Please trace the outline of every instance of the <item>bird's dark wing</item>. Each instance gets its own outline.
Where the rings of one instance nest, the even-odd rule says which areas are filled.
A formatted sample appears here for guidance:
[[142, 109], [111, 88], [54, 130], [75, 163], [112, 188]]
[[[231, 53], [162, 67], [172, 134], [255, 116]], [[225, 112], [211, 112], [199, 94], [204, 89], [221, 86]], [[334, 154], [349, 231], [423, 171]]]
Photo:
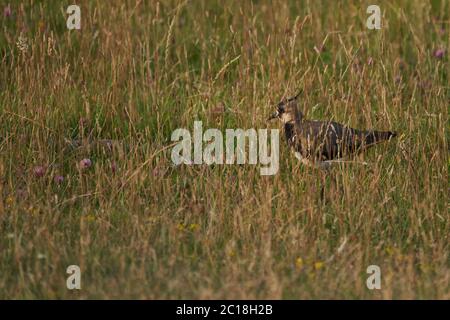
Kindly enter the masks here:
[[380, 131], [369, 130], [365, 131], [354, 129], [332, 121], [303, 121], [298, 127], [296, 131], [298, 149], [301, 149], [302, 156], [321, 161], [332, 160], [344, 157], [358, 152], [370, 146], [389, 139], [391, 137], [395, 136], [395, 133], [388, 131], [384, 132]]

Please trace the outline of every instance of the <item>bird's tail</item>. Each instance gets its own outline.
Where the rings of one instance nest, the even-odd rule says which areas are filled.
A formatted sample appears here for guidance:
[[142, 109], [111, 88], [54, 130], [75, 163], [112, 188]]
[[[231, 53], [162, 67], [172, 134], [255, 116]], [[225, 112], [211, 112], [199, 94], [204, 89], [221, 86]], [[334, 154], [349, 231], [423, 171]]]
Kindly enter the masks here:
[[379, 131], [371, 130], [365, 132], [365, 137], [364, 141], [366, 145], [370, 145], [377, 144], [381, 142], [389, 140], [397, 135], [397, 133], [396, 132], [388, 131]]

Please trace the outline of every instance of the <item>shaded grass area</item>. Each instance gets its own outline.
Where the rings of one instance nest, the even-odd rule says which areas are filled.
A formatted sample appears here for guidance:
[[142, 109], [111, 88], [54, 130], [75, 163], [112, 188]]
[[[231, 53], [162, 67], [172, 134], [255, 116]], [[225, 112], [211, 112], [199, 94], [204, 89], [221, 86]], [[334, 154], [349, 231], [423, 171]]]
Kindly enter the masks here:
[[[215, 3], [211, 1], [118, 2], [80, 1], [83, 29], [69, 32], [66, 27], [68, 1], [11, 3], [11, 14], [0, 19], [0, 178], [0, 298], [359, 298], [434, 298], [449, 299], [448, 130], [448, 79], [449, 1], [379, 1], [383, 14], [381, 31], [365, 28], [367, 2], [295, 1], [264, 1]], [[300, 106], [308, 118], [331, 119], [359, 128], [391, 129], [400, 133], [396, 140], [372, 149], [363, 156], [370, 166], [346, 165], [333, 169], [326, 181], [326, 201], [320, 201], [321, 173], [301, 166], [281, 142], [279, 174], [260, 177], [258, 166], [173, 166], [170, 157], [170, 135], [177, 127], [192, 130], [194, 120], [203, 120], [203, 128], [266, 128], [271, 105], [303, 88]], [[74, 292], [66, 289], [66, 268], [73, 263], [82, 269], [82, 290]], [[382, 272], [382, 290], [371, 291], [366, 288], [366, 267], [379, 264]], [[87, 157], [93, 165], [83, 170], [78, 163]], [[43, 176], [36, 176], [36, 166], [45, 168]], [[61, 184], [53, 180], [58, 175], [65, 177]], [[29, 47], [17, 46], [20, 37]], [[444, 50], [442, 58], [435, 51]]]

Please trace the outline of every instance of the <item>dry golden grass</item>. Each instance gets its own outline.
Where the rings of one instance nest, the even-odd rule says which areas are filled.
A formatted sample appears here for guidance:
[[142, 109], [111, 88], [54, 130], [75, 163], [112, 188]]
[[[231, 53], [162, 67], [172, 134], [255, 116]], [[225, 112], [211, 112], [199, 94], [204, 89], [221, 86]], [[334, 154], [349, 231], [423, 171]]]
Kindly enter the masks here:
[[[0, 298], [312, 298], [381, 299], [450, 299], [448, 187], [448, 88], [449, 1], [378, 1], [383, 13], [382, 30], [372, 31], [365, 28], [367, 1], [244, 1], [228, 1], [222, 5], [208, 1], [80, 1], [82, 31], [67, 31], [65, 11], [69, 3], [30, 1], [11, 4], [12, 15], [0, 19]], [[325, 202], [319, 199], [320, 177], [317, 171], [300, 166], [281, 140], [279, 173], [273, 176], [260, 176], [258, 166], [172, 166], [170, 158], [170, 134], [178, 127], [192, 128], [194, 120], [202, 120], [205, 128], [265, 128], [270, 107], [286, 94], [294, 94], [300, 88], [305, 89], [300, 105], [309, 118], [332, 119], [360, 128], [392, 129], [399, 132], [399, 138], [374, 148], [363, 156], [370, 166], [343, 165], [329, 173]], [[74, 263], [82, 267], [82, 291], [66, 290], [66, 267]], [[382, 290], [366, 289], [366, 267], [372, 264], [381, 266]], [[83, 158], [91, 159], [92, 166], [83, 170], [78, 164]], [[433, 54], [439, 48], [446, 50], [441, 59]], [[100, 139], [111, 139], [114, 143], [110, 149]], [[57, 175], [65, 177], [63, 183], [54, 183]]]

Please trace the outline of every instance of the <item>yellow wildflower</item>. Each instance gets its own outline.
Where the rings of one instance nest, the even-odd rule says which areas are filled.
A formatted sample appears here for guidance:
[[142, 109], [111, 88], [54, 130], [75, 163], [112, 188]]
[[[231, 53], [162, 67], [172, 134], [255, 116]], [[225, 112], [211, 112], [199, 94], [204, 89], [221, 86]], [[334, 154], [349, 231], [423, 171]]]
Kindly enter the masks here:
[[199, 224], [196, 224], [194, 223], [189, 225], [189, 230], [194, 232], [198, 230], [199, 230], [200, 227]]
[[318, 261], [314, 263], [314, 268], [315, 270], [319, 270], [323, 268], [324, 266], [324, 262], [320, 261]]
[[295, 262], [295, 265], [297, 269], [302, 269], [304, 264], [303, 259], [300, 257], [298, 257]]
[[388, 255], [392, 256], [395, 252], [395, 248], [394, 248], [390, 246], [387, 246], [385, 250]]
[[39, 213], [39, 209], [31, 205], [27, 208], [27, 212], [32, 215], [37, 215]]
[[6, 204], [8, 205], [12, 205], [14, 201], [14, 199], [10, 194], [6, 199]]
[[228, 256], [231, 258], [235, 256], [236, 254], [234, 250], [232, 249], [231, 248], [228, 252]]

